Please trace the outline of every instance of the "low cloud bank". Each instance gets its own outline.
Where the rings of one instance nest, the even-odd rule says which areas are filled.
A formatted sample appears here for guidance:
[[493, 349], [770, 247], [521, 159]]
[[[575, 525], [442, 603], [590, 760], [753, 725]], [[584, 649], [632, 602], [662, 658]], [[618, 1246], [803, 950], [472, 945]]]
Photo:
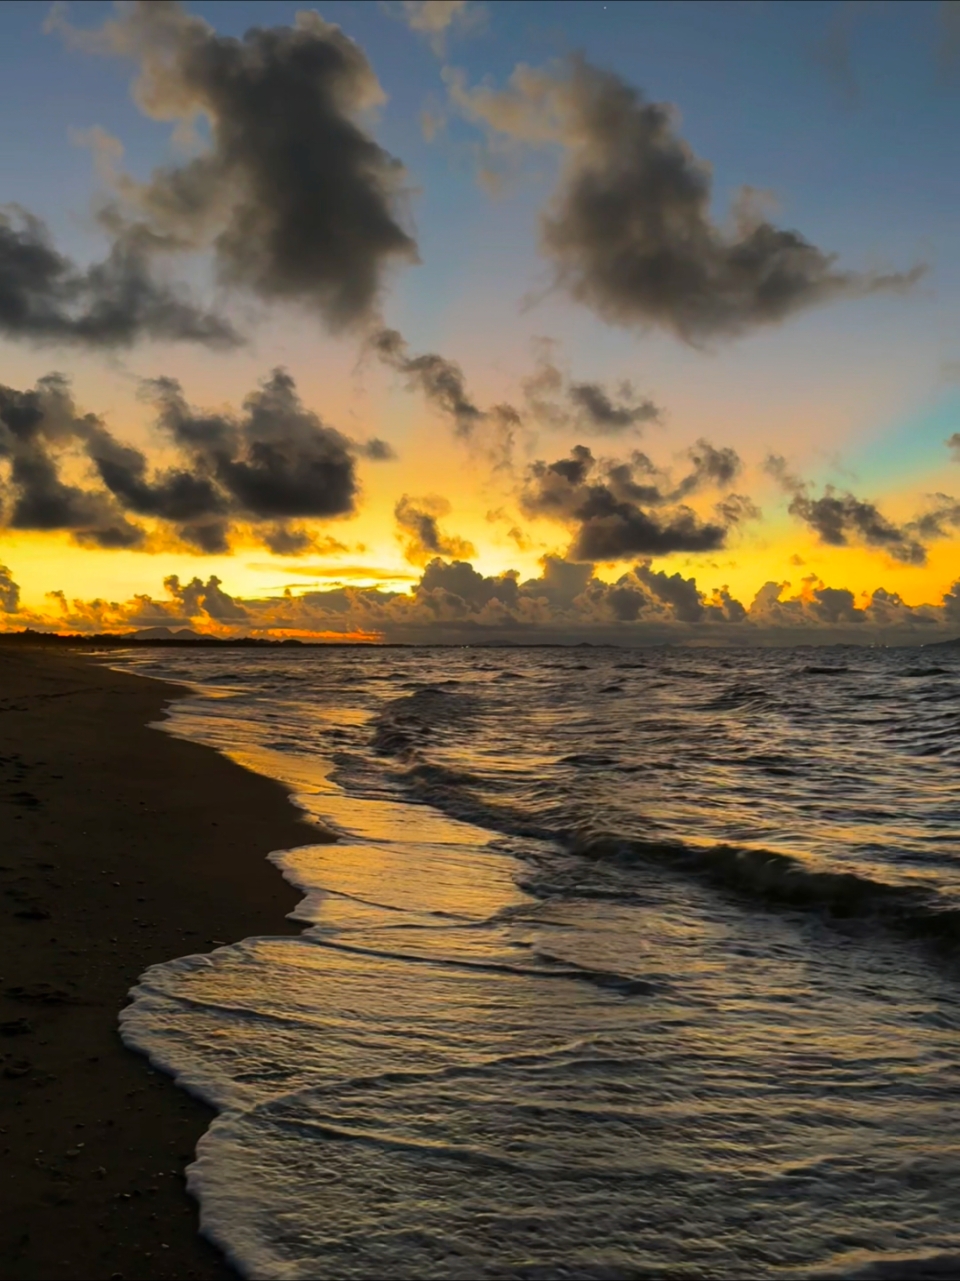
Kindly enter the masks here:
[[229, 593], [216, 575], [183, 583], [176, 575], [165, 578], [162, 598], [141, 594], [125, 602], [70, 600], [62, 590], [48, 593], [49, 607], [42, 611], [24, 608], [10, 570], [0, 569], [0, 626], [9, 631], [27, 627], [80, 632], [121, 632], [157, 626], [188, 627], [215, 635], [293, 636], [417, 643], [609, 643], [623, 645], [686, 643], [741, 645], [816, 643], [923, 643], [960, 634], [960, 579], [947, 589], [938, 603], [909, 606], [900, 596], [881, 587], [865, 594], [826, 585], [812, 574], [795, 587], [785, 582], [767, 582], [747, 605], [734, 598], [725, 586], [704, 591], [692, 577], [656, 570], [642, 561], [611, 583], [597, 579], [592, 565], [545, 557], [540, 577], [524, 580], [514, 572], [484, 576], [468, 562], [435, 557], [427, 565], [410, 593], [343, 587], [268, 598], [240, 598]]

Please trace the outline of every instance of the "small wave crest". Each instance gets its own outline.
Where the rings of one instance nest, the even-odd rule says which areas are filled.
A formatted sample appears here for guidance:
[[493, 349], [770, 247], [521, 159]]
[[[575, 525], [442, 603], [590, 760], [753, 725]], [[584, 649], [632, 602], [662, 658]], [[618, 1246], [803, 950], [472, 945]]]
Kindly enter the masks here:
[[437, 684], [417, 688], [413, 693], [390, 702], [374, 720], [373, 747], [378, 754], [399, 757], [408, 756], [431, 740], [437, 732], [474, 715], [478, 705], [477, 696], [461, 694]]
[[706, 707], [710, 710], [727, 711], [740, 711], [759, 710], [772, 704], [774, 700], [769, 692], [760, 687], [742, 683], [735, 683], [707, 703]]
[[610, 861], [628, 864], [633, 861], [663, 864], [728, 890], [747, 895], [768, 904], [795, 909], [820, 911], [840, 919], [871, 919], [916, 937], [953, 947], [960, 942], [960, 911], [945, 904], [941, 896], [923, 888], [874, 880], [862, 874], [832, 870], [785, 853], [763, 849], [722, 845], [699, 847], [672, 840], [646, 840], [606, 833], [578, 833], [569, 843], [570, 852], [590, 861]]

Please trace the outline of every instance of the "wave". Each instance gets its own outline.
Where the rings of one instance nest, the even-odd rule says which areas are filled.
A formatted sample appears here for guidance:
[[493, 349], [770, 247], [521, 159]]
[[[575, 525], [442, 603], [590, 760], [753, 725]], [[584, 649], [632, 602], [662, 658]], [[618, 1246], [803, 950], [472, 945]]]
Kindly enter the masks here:
[[814, 1281], [953, 1281], [960, 1276], [960, 1252], [927, 1252], [918, 1254], [903, 1254], [847, 1263], [838, 1267], [834, 1265], [807, 1275]]
[[377, 754], [402, 757], [425, 745], [435, 734], [437, 730], [471, 717], [477, 712], [479, 700], [473, 695], [464, 695], [436, 684], [417, 687], [413, 693], [391, 701], [374, 719], [373, 747]]
[[346, 953], [417, 965], [427, 965], [435, 968], [501, 974], [534, 979], [585, 981], [601, 988], [614, 990], [625, 995], [650, 995], [656, 990], [655, 985], [648, 980], [629, 977], [618, 972], [585, 966], [538, 950], [535, 954], [544, 964], [540, 966], [528, 966], [491, 961], [479, 961], [439, 955], [426, 955], [409, 951], [370, 947], [327, 938], [308, 932], [303, 936], [304, 940], [318, 946]]
[[749, 896], [770, 905], [822, 912], [838, 919], [871, 920], [917, 938], [952, 947], [960, 943], [960, 910], [948, 904], [937, 891], [872, 879], [860, 873], [837, 871], [783, 852], [721, 844], [701, 847], [674, 840], [650, 841], [605, 832], [573, 837], [568, 849], [583, 859], [598, 862], [607, 861], [628, 865], [632, 862], [656, 863], [686, 873], [724, 889]]
[[[528, 853], [535, 865], [529, 878], [523, 878], [523, 887], [538, 897], [572, 896], [631, 899], [634, 890], [625, 881], [595, 880], [589, 865], [607, 864], [622, 869], [638, 864], [657, 865], [774, 908], [814, 912], [840, 920], [869, 920], [891, 930], [949, 948], [960, 945], [960, 910], [932, 889], [875, 879], [861, 871], [842, 871], [813, 860], [765, 848], [724, 844], [702, 844], [658, 833], [659, 824], [646, 820], [642, 833], [603, 830], [583, 816], [574, 822], [565, 807], [545, 801], [541, 809], [489, 798], [489, 792], [498, 785], [493, 779], [420, 759], [396, 778], [408, 798], [431, 805], [452, 817], [507, 836], [548, 843], [559, 853], [576, 858], [560, 867], [541, 858], [542, 850]], [[467, 701], [431, 688], [390, 706], [391, 733], [422, 714], [461, 717], [472, 713]], [[781, 753], [754, 753], [744, 760], [768, 775], [792, 776], [797, 768]], [[737, 684], [713, 703], [732, 707], [750, 705], [759, 693], [749, 685]], [[571, 753], [560, 761], [582, 768], [611, 768], [610, 759], [601, 753]], [[379, 727], [377, 742], [383, 744], [383, 726]]]
[[736, 683], [707, 703], [706, 708], [710, 710], [735, 710], [739, 711], [756, 710], [773, 704], [774, 700], [770, 693], [762, 688], [746, 684]]

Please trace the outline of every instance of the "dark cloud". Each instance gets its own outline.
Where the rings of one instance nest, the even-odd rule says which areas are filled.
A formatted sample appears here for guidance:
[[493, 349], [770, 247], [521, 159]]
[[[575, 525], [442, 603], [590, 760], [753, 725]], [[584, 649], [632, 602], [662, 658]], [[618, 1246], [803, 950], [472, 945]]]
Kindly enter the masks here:
[[627, 383], [622, 389], [624, 400], [616, 402], [598, 382], [571, 383], [568, 391], [569, 400], [579, 412], [579, 421], [598, 433], [618, 433], [645, 423], [660, 420], [661, 412], [653, 402], [645, 399], [633, 404], [633, 388]]
[[232, 597], [221, 589], [221, 580], [212, 574], [206, 583], [196, 577], [186, 584], [181, 584], [178, 575], [171, 575], [164, 579], [164, 586], [170, 595], [182, 608], [184, 615], [190, 619], [202, 613], [219, 622], [239, 622], [248, 618], [248, 611]]
[[0, 610], [8, 614], [15, 614], [19, 612], [20, 604], [20, 587], [13, 579], [11, 570], [0, 563]]
[[98, 348], [127, 347], [141, 338], [196, 342], [217, 348], [236, 346], [241, 339], [226, 319], [196, 307], [183, 294], [155, 278], [145, 238], [132, 229], [116, 239], [106, 260], [82, 270], [54, 248], [43, 222], [24, 211], [10, 206], [0, 212], [0, 332], [9, 338]]
[[715, 589], [704, 605], [704, 617], [713, 622], [724, 622], [736, 624], [744, 622], [747, 618], [747, 611], [741, 602], [732, 597], [727, 586]]
[[766, 469], [790, 496], [789, 512], [803, 521], [816, 532], [823, 543], [835, 546], [847, 546], [852, 539], [868, 546], [883, 549], [893, 558], [906, 564], [923, 565], [926, 561], [926, 550], [918, 536], [920, 532], [914, 522], [902, 527], [896, 525], [883, 516], [872, 502], [858, 498], [851, 493], [841, 493], [829, 484], [819, 499], [812, 496], [808, 485], [791, 473], [782, 457], [770, 456], [765, 463]]
[[815, 500], [804, 494], [794, 494], [789, 507], [790, 513], [805, 521], [819, 536], [822, 542], [837, 546], [847, 545], [851, 534], [869, 546], [882, 548], [897, 560], [912, 564], [924, 564], [926, 559], [925, 548], [904, 530], [883, 517], [873, 503], [857, 498], [852, 493], [838, 494], [831, 486], [827, 486], [824, 495]]
[[951, 626], [960, 626], [960, 578], [944, 593], [943, 602], [944, 611]]
[[637, 429], [648, 423], [662, 421], [662, 410], [649, 398], [638, 396], [630, 382], [622, 381], [615, 396], [597, 381], [569, 382], [551, 358], [552, 342], [542, 339], [537, 342], [537, 360], [535, 372], [524, 380], [523, 387], [528, 408], [538, 421], [549, 427], [573, 426], [588, 434], [615, 434]]
[[145, 530], [121, 516], [112, 523], [90, 528], [75, 530], [74, 540], [81, 545], [106, 550], [136, 550], [144, 547], [147, 540]]
[[707, 486], [726, 487], [738, 476], [742, 468], [741, 461], [735, 450], [729, 447], [716, 448], [709, 442], [702, 438], [686, 452], [693, 469], [679, 482], [674, 493], [676, 497], [681, 497]]
[[[267, 528], [263, 533], [263, 543], [273, 554], [281, 556], [300, 556], [316, 549], [315, 540], [308, 530], [281, 523]], [[342, 544], [336, 544], [337, 550], [346, 550]]]
[[499, 576], [484, 576], [467, 563], [458, 560], [448, 563], [438, 558], [427, 563], [420, 581], [415, 590], [419, 594], [429, 595], [439, 591], [462, 602], [467, 606], [479, 610], [495, 599], [508, 608], [515, 606], [519, 597], [519, 592], [516, 574], [512, 571]]
[[354, 459], [347, 439], [303, 406], [291, 376], [280, 368], [244, 401], [244, 413], [238, 417], [194, 411], [186, 402], [178, 383], [169, 379], [154, 380], [144, 391], [156, 401], [159, 424], [192, 459], [195, 470], [218, 485], [220, 502], [228, 502], [234, 513], [258, 519], [281, 519], [293, 517], [333, 517], [353, 512], [357, 489]]
[[87, 451], [105, 485], [128, 510], [174, 522], [188, 523], [212, 515], [224, 515], [228, 509], [227, 501], [210, 477], [179, 469], [171, 469], [148, 478], [148, 462], [141, 452], [119, 442], [105, 429], [98, 427], [91, 431], [87, 443]]
[[674, 614], [680, 621], [694, 623], [699, 622], [704, 612], [704, 607], [694, 579], [684, 579], [678, 572], [668, 576], [664, 571], [653, 571], [647, 566], [639, 566], [635, 572], [637, 577], [651, 592], [654, 596], [672, 606]]
[[579, 56], [552, 74], [518, 66], [507, 91], [469, 90], [452, 74], [447, 78], [453, 98], [460, 108], [492, 130], [534, 145], [559, 144], [566, 154], [560, 183], [541, 223], [543, 249], [555, 264], [558, 281], [576, 298], [609, 322], [631, 326], [659, 326], [694, 344], [732, 337], [783, 319], [804, 308], [838, 298], [909, 289], [921, 275], [922, 267], [906, 273], [860, 273], [838, 269], [835, 259], [794, 231], [778, 228], [765, 216], [763, 194], [746, 188], [737, 202], [733, 228], [727, 231], [711, 220], [712, 178], [709, 166], [697, 158], [676, 130], [676, 114], [666, 105], [650, 103], [616, 74], [600, 70]]
[[827, 587], [813, 588], [810, 608], [815, 616], [827, 624], [856, 623], [863, 621], [863, 611], [856, 609], [854, 594], [848, 589], [838, 589]]
[[63, 530], [76, 530], [96, 524], [104, 516], [105, 507], [101, 496], [64, 483], [60, 478], [58, 465], [39, 443], [33, 442], [28, 446], [21, 447], [12, 459], [10, 477], [15, 496], [9, 524], [13, 529], [42, 531]]
[[[78, 414], [65, 379], [51, 374], [26, 393], [0, 386], [0, 460], [9, 464], [6, 522], [16, 529], [70, 530], [81, 543], [108, 548], [143, 547], [147, 533], [125, 514], [152, 518], [167, 525], [184, 544], [209, 555], [229, 552], [231, 528], [237, 521], [255, 525], [268, 522], [263, 541], [289, 555], [313, 545], [311, 536], [288, 525], [291, 518], [332, 518], [353, 512], [357, 491], [354, 450], [349, 441], [302, 405], [291, 377], [279, 368], [244, 402], [242, 414], [204, 413], [189, 407], [177, 382], [163, 377], [145, 385], [145, 393], [157, 405], [158, 425], [181, 456], [176, 466], [153, 472], [141, 451], [116, 439], [96, 414]], [[101, 487], [86, 489], [61, 478], [61, 461], [73, 454], [75, 470], [83, 464], [95, 473]]]
[[597, 511], [587, 510], [568, 554], [575, 559], [594, 562], [624, 560], [636, 555], [662, 556], [681, 551], [692, 553], [715, 550], [724, 545], [727, 532], [723, 526], [702, 523], [693, 511], [680, 509], [668, 517], [656, 517], [628, 504], [618, 504], [608, 511], [605, 501], [597, 504]]
[[176, 530], [181, 540], [198, 553], [210, 555], [218, 555], [230, 553], [231, 547], [230, 543], [231, 525], [227, 519], [209, 519], [183, 525]]
[[0, 386], [0, 460], [8, 463], [6, 522], [13, 529], [43, 531], [71, 531], [79, 542], [96, 547], [138, 547], [144, 542], [144, 531], [128, 521], [110, 495], [100, 490], [88, 490], [62, 480], [59, 454], [78, 440], [83, 442], [97, 425], [97, 419], [77, 416], [66, 381], [56, 374], [40, 380], [35, 388], [26, 392]]
[[397, 459], [397, 453], [390, 443], [378, 438], [371, 438], [357, 447], [357, 453], [362, 456], [372, 461], [391, 461]]
[[919, 539], [925, 542], [949, 536], [951, 530], [960, 529], [960, 502], [948, 495], [941, 493], [937, 493], [929, 496], [929, 507], [914, 519], [907, 528], [914, 532]]
[[960, 432], [955, 432], [944, 442], [953, 455], [955, 461], [960, 462]]
[[468, 438], [484, 418], [484, 414], [467, 394], [462, 368], [456, 363], [435, 353], [409, 356], [407, 342], [396, 329], [380, 329], [369, 339], [372, 350], [382, 362], [404, 375], [409, 387], [419, 389], [428, 401], [451, 420], [458, 435]]
[[573, 563], [556, 556], [545, 556], [542, 562], [542, 576], [537, 579], [528, 580], [522, 584], [523, 594], [538, 600], [544, 600], [557, 609], [567, 609], [586, 589], [593, 576], [593, 567], [588, 564]]
[[726, 481], [740, 463], [732, 450], [718, 450], [704, 442], [691, 452], [694, 469], [680, 484], [665, 489], [649, 481], [653, 466], [643, 453], [628, 462], [598, 462], [586, 446], [576, 446], [569, 457], [551, 463], [537, 462], [530, 469], [520, 503], [527, 514], [545, 516], [576, 526], [568, 557], [578, 561], [613, 561], [639, 556], [660, 556], [680, 551], [693, 553], [714, 550], [724, 545], [729, 527], [757, 511], [747, 500], [730, 495], [717, 522], [703, 522], [695, 512], [677, 501], [701, 485]]
[[254, 27], [239, 38], [218, 35], [202, 17], [190, 15], [170, 0], [151, 0], [127, 6], [97, 32], [77, 32], [60, 13], [51, 21], [75, 46], [133, 58], [140, 67], [135, 93], [142, 109], [154, 118], [191, 124], [201, 117], [209, 128], [209, 145], [185, 164], [157, 169], [144, 185], [124, 176], [115, 179], [123, 217], [150, 230], [158, 245], [180, 251], [212, 246], [221, 280], [250, 288], [263, 298], [296, 301], [315, 309], [335, 329], [363, 321], [375, 310], [387, 268], [396, 261], [416, 261], [416, 245], [398, 217], [404, 182], [403, 167], [377, 144], [360, 122], [363, 112], [383, 101], [383, 94], [363, 49], [313, 11], [298, 12], [293, 26]]
[[758, 520], [762, 518], [762, 511], [748, 496], [731, 492], [714, 504], [714, 510], [718, 519], [724, 524], [729, 526], [741, 524], [748, 520]]
[[439, 496], [429, 496], [414, 498], [404, 494], [395, 506], [394, 515], [403, 539], [405, 556], [412, 564], [424, 564], [432, 558], [439, 556], [447, 556], [458, 558], [475, 554], [475, 550], [469, 542], [455, 535], [446, 534], [440, 529], [439, 520], [450, 513], [450, 502]]

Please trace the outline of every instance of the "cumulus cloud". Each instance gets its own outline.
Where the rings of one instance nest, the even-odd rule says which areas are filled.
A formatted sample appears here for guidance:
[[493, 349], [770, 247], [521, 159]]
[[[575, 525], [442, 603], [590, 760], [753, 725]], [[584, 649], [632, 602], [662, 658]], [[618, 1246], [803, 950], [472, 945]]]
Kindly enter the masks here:
[[850, 492], [842, 493], [828, 484], [820, 497], [813, 497], [809, 485], [791, 473], [783, 457], [770, 455], [764, 467], [790, 496], [789, 512], [805, 522], [826, 545], [845, 546], [852, 541], [885, 551], [894, 559], [907, 564], [924, 565], [927, 557], [924, 541], [943, 535], [943, 523], [953, 523], [960, 514], [953, 500], [944, 495], [936, 496], [941, 501], [926, 514], [903, 526], [896, 525], [881, 514], [874, 503], [857, 497]]
[[0, 610], [8, 614], [15, 614], [19, 612], [20, 604], [20, 589], [18, 584], [14, 581], [11, 570], [4, 565], [0, 564]]
[[575, 382], [567, 379], [552, 359], [552, 343], [542, 340], [537, 345], [537, 358], [535, 371], [523, 381], [523, 389], [528, 408], [537, 421], [549, 427], [573, 426], [585, 434], [610, 435], [639, 429], [649, 423], [662, 422], [663, 412], [650, 398], [639, 395], [628, 380], [622, 381], [614, 394], [598, 381]]
[[122, 631], [151, 626], [190, 626], [201, 632], [435, 643], [591, 641], [624, 645], [659, 643], [778, 644], [852, 642], [918, 643], [954, 636], [960, 627], [960, 580], [946, 590], [939, 602], [912, 606], [882, 587], [860, 595], [807, 576], [795, 591], [785, 582], [766, 582], [748, 605], [736, 599], [725, 585], [705, 591], [693, 577], [653, 570], [647, 561], [636, 563], [611, 583], [595, 577], [593, 567], [546, 556], [540, 577], [521, 581], [515, 571], [486, 576], [465, 561], [433, 558], [408, 593], [346, 586], [267, 598], [240, 598], [226, 590], [217, 576], [183, 582], [173, 574], [164, 580], [166, 595], [157, 599], [143, 593], [126, 602], [68, 600], [64, 592], [51, 593], [52, 611], [44, 615], [22, 612], [7, 627], [27, 625], [78, 631]]
[[62, 479], [60, 458], [64, 450], [79, 441], [85, 443], [97, 422], [78, 415], [65, 380], [55, 374], [39, 380], [34, 389], [24, 392], [0, 385], [0, 464], [7, 464], [6, 482], [2, 486], [4, 523], [15, 530], [72, 531], [77, 540], [88, 545], [119, 548], [140, 546], [144, 540], [143, 529], [127, 520], [119, 504], [106, 491], [85, 489]]
[[805, 308], [839, 298], [910, 289], [924, 271], [920, 266], [906, 273], [863, 273], [840, 269], [835, 259], [794, 231], [777, 228], [766, 215], [757, 192], [745, 188], [736, 204], [731, 228], [719, 227], [711, 218], [712, 173], [677, 132], [676, 113], [667, 105], [651, 103], [614, 73], [597, 69], [580, 55], [549, 71], [517, 65], [507, 89], [468, 88], [460, 75], [448, 73], [448, 87], [456, 107], [495, 136], [534, 146], [559, 145], [565, 157], [559, 185], [541, 219], [541, 248], [554, 265], [557, 282], [606, 321], [624, 326], [658, 326], [693, 344], [733, 337], [784, 319]]
[[170, 596], [181, 608], [183, 613], [190, 619], [204, 613], [218, 623], [235, 623], [248, 619], [248, 612], [246, 608], [221, 588], [221, 579], [211, 574], [206, 583], [196, 577], [186, 584], [181, 584], [177, 575], [171, 575], [164, 579], [164, 585]]
[[[178, 382], [162, 377], [144, 384], [144, 394], [157, 408], [157, 429], [177, 455], [176, 465], [153, 470], [144, 452], [117, 439], [98, 415], [78, 412], [65, 379], [51, 374], [26, 393], [0, 386], [0, 462], [8, 465], [4, 506], [7, 524], [14, 529], [71, 530], [79, 543], [109, 548], [147, 546], [146, 529], [129, 516], [151, 518], [187, 545], [210, 555], [229, 551], [231, 530], [238, 522], [258, 529], [264, 544], [284, 555], [300, 554], [315, 545], [312, 533], [295, 523], [298, 519], [324, 520], [352, 513], [358, 492], [354, 445], [302, 404], [291, 376], [278, 368], [243, 403], [242, 413], [204, 412], [189, 405]], [[100, 483], [83, 486], [63, 480], [62, 467], [83, 468]]]
[[693, 469], [676, 484], [657, 470], [646, 456], [637, 451], [629, 462], [598, 461], [586, 446], [576, 445], [569, 456], [549, 464], [539, 460], [530, 467], [520, 503], [527, 516], [542, 516], [560, 521], [575, 528], [568, 558], [579, 561], [616, 561], [638, 556], [661, 556], [676, 552], [707, 552], [724, 546], [730, 526], [757, 514], [749, 500], [732, 494], [718, 508], [718, 520], [707, 523], [680, 500], [703, 486], [728, 483], [739, 470], [739, 459], [733, 450], [717, 450], [704, 440], [688, 452]]
[[68, 344], [92, 349], [126, 347], [141, 339], [196, 342], [215, 348], [230, 348], [242, 340], [227, 319], [194, 306], [185, 292], [159, 280], [151, 263], [150, 239], [141, 229], [128, 228], [115, 238], [108, 256], [101, 262], [82, 269], [55, 248], [44, 222], [15, 205], [0, 209], [0, 333], [9, 338], [37, 343]]
[[339, 516], [353, 511], [357, 487], [354, 461], [347, 439], [302, 405], [292, 377], [279, 367], [257, 390], [246, 397], [241, 417], [199, 412], [188, 405], [176, 380], [160, 378], [145, 385], [145, 394], [152, 397], [158, 409], [158, 422], [179, 447], [189, 454], [197, 471], [213, 479], [236, 511], [260, 519]]
[[185, 163], [157, 168], [145, 183], [116, 173], [109, 220], [128, 234], [149, 236], [155, 252], [212, 249], [221, 281], [248, 288], [264, 299], [304, 303], [336, 330], [364, 321], [376, 308], [387, 270], [394, 263], [417, 261], [416, 244], [399, 217], [405, 179], [403, 167], [376, 143], [363, 123], [363, 115], [385, 98], [363, 49], [314, 11], [300, 11], [292, 26], [254, 27], [239, 38], [218, 35], [203, 18], [189, 14], [171, 0], [125, 4], [97, 31], [80, 31], [69, 24], [61, 7], [48, 22], [76, 48], [131, 58], [139, 68], [134, 92], [141, 109], [153, 119], [176, 122], [182, 133], [201, 118], [209, 128], [209, 143]]
[[949, 437], [945, 443], [947, 447], [951, 452], [955, 461], [960, 462], [960, 432], [955, 432]]
[[436, 495], [414, 498], [404, 494], [396, 504], [394, 514], [404, 547], [404, 556], [413, 564], [424, 564], [431, 559], [440, 556], [459, 558], [475, 554], [475, 547], [465, 539], [440, 531], [439, 520], [448, 515], [451, 509], [450, 503], [444, 498]]

